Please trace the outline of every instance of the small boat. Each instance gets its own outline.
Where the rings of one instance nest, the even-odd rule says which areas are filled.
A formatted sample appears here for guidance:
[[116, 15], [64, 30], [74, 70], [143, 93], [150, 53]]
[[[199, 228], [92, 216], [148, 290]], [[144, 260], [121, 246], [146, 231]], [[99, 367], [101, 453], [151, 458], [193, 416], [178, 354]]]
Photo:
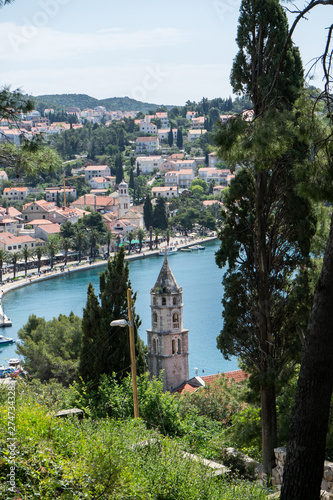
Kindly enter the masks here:
[[169, 246], [164, 249], [160, 250], [159, 255], [164, 257], [166, 252], [169, 256], [169, 254], [176, 253], [178, 249], [177, 248], [173, 246]]
[[206, 248], [204, 246], [200, 245], [196, 244], [198, 245], [194, 245], [190, 247], [191, 249], [196, 250], [205, 250]]
[[184, 252], [192, 252], [192, 248], [188, 247], [186, 248], [181, 248], [180, 250]]
[[0, 301], [0, 327], [7, 327], [12, 326], [12, 322], [11, 322], [10, 318], [7, 317], [3, 310], [1, 303], [1, 298]]
[[10, 360], [9, 358], [8, 364], [11, 366], [17, 366], [21, 364], [21, 360], [17, 358], [11, 358]]
[[1, 335], [0, 335], [0, 347], [12, 344], [16, 341], [12, 338], [5, 337]]

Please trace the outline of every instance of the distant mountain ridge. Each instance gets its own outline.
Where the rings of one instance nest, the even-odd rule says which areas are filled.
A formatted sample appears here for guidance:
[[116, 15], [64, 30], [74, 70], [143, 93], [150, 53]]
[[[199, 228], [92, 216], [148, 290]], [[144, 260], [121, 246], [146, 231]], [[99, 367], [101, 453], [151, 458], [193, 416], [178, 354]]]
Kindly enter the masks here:
[[51, 108], [57, 111], [64, 110], [71, 107], [77, 107], [82, 110], [88, 108], [94, 108], [101, 105], [110, 111], [139, 111], [146, 113], [151, 110], [155, 110], [158, 108], [163, 107], [170, 109], [174, 106], [167, 105], [167, 106], [143, 102], [127, 97], [117, 97], [102, 99], [97, 99], [85, 94], [52, 94], [50, 95], [46, 95], [32, 96], [36, 103], [36, 108], [40, 111]]

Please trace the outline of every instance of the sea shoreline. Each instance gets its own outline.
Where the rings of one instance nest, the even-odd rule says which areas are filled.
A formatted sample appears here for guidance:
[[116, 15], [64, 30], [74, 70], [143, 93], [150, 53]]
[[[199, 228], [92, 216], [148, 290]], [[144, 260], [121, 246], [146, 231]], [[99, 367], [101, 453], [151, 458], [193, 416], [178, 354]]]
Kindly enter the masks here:
[[[2, 298], [8, 293], [14, 290], [63, 275], [63, 273], [72, 273], [100, 267], [105, 267], [107, 263], [107, 259], [103, 259], [95, 262], [90, 262], [85, 260], [80, 263], [77, 261], [72, 262], [66, 266], [65, 270], [62, 270], [63, 265], [55, 266], [52, 271], [48, 270], [50, 266], [45, 266], [44, 271], [40, 275], [34, 274], [26, 276], [25, 278], [24, 271], [15, 274], [20, 278], [16, 281], [1, 284], [1, 296]], [[170, 245], [174, 246], [179, 250], [183, 248], [187, 248], [194, 245], [206, 243], [217, 239], [217, 235], [207, 237], [202, 237], [193, 239], [182, 237], [172, 238]], [[124, 259], [130, 261], [143, 259], [158, 255], [166, 246], [164, 242], [159, 248], [152, 250], [147, 250], [140, 253], [126, 255]], [[113, 253], [110, 255], [111, 259], [114, 255]]]

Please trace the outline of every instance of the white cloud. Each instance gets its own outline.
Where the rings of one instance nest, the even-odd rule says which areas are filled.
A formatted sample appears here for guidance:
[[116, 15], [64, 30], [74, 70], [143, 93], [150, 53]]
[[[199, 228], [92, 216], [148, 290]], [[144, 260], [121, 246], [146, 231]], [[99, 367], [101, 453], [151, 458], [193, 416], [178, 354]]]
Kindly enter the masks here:
[[142, 29], [130, 32], [120, 29], [103, 29], [95, 33], [75, 33], [63, 32], [44, 26], [39, 27], [31, 25], [25, 26], [10, 22], [0, 24], [0, 28], [2, 35], [2, 42], [0, 48], [0, 61], [29, 61], [46, 60], [50, 61], [77, 57], [98, 52], [132, 50], [162, 47], [171, 47], [184, 43], [187, 39], [186, 34], [177, 28], [156, 28], [149, 30]]

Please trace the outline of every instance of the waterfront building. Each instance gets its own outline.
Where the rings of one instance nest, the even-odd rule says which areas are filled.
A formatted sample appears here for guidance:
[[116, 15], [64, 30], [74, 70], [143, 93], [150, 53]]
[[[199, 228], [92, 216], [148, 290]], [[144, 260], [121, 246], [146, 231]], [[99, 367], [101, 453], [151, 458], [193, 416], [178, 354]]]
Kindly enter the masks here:
[[147, 330], [148, 340], [148, 368], [151, 377], [159, 377], [162, 373], [163, 381], [163, 390], [171, 392], [188, 380], [189, 376], [188, 358], [189, 354], [188, 337], [189, 330], [183, 328], [183, 308], [182, 295], [183, 289], [179, 287], [169, 265], [166, 254], [157, 280], [150, 292], [151, 298], [151, 310], [152, 328]]

